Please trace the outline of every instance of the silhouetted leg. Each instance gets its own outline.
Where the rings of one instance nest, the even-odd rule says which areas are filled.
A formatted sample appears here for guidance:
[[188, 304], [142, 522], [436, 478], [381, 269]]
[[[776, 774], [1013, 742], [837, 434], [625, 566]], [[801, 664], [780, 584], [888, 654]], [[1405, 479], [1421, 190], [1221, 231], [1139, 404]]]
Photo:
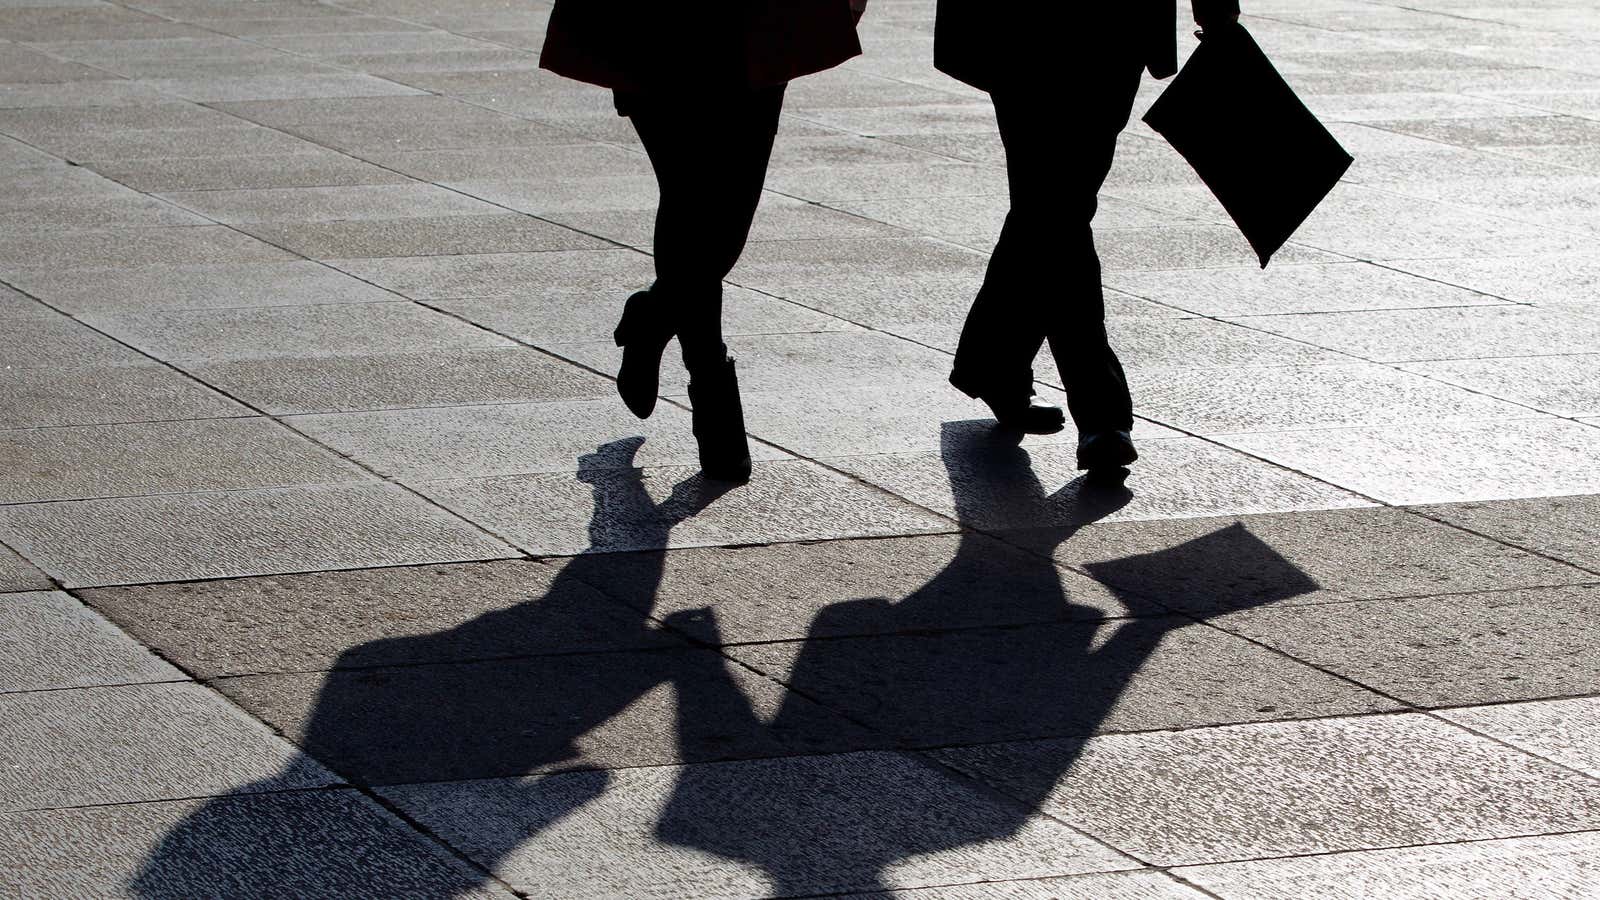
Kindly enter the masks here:
[[1091, 229], [1099, 189], [1111, 167], [1118, 134], [1127, 122], [1138, 85], [1140, 64], [1132, 54], [1111, 54], [1065, 81], [1071, 90], [1044, 90], [1035, 86], [993, 92], [999, 132], [1005, 145], [1012, 206], [969, 324], [971, 346], [1005, 358], [990, 363], [1000, 372], [1028, 366], [1044, 339], [1048, 337], [1068, 395], [1069, 409], [1080, 432], [1132, 428], [1131, 403], [1123, 370], [1106, 337], [1099, 263]]
[[657, 281], [651, 292], [671, 307], [686, 364], [693, 368], [704, 360], [721, 361], [725, 352], [721, 336], [721, 283], [742, 254], [759, 200], [782, 105], [784, 85], [722, 97], [628, 97], [625, 106], [657, 174], [660, 196], [653, 236]]

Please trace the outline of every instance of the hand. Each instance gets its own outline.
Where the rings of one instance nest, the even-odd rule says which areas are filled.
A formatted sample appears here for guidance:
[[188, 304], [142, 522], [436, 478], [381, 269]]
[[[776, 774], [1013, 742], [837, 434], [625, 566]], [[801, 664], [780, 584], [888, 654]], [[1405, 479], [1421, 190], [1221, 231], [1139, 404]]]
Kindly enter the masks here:
[[854, 21], [858, 24], [863, 16], [867, 5], [868, 0], [850, 0], [850, 8], [852, 12]]
[[1238, 0], [1192, 0], [1194, 21], [1203, 31], [1214, 27], [1219, 28], [1236, 23], [1240, 14]]

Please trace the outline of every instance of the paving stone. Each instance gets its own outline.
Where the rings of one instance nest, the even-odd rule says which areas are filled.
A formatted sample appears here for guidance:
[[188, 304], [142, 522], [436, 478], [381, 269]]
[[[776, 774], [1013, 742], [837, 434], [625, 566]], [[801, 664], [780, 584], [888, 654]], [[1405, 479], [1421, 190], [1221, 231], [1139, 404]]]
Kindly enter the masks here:
[[309, 261], [299, 260], [282, 262], [204, 265], [158, 265], [133, 268], [72, 270], [66, 271], [30, 270], [16, 277], [14, 283], [69, 314], [109, 314], [165, 309], [311, 305], [397, 301], [402, 298], [333, 269]]
[[[9, 84], [50, 83], [66, 82], [75, 80], [104, 81], [114, 80], [116, 76], [105, 71], [54, 57], [8, 41], [6, 59], [0, 62], [0, 82]], [[18, 13], [12, 10], [9, 17], [16, 18]], [[9, 28], [9, 22], [6, 31], [8, 38], [12, 38]]]
[[335, 73], [331, 74], [288, 74], [209, 78], [146, 78], [140, 83], [170, 95], [205, 103], [328, 97], [411, 95], [417, 93], [414, 89], [365, 74]]
[[1534, 410], [1378, 364], [1260, 367], [1243, 376], [1236, 368], [1146, 369], [1129, 366], [1128, 382], [1140, 414], [1181, 429], [1207, 435], [1330, 427], [1435, 422], [1501, 421], [1539, 415]]
[[186, 102], [167, 102], [127, 107], [14, 109], [0, 110], [0, 130], [24, 139], [56, 132], [121, 132], [131, 130], [166, 130], [180, 128], [225, 127], [238, 124], [219, 111]]
[[210, 361], [474, 348], [511, 347], [512, 342], [416, 304], [396, 302], [216, 309], [191, 309], [88, 316], [84, 320], [160, 359]]
[[61, 165], [61, 161], [55, 157], [0, 134], [0, 167], [6, 170], [33, 167], [55, 167]]
[[[1393, 509], [1369, 509], [1088, 525], [1063, 541], [1045, 535], [1058, 546], [1056, 561], [1089, 574], [1133, 602], [1141, 596], [1179, 610], [1206, 611], [1270, 603], [1280, 606], [1339, 601], [1457, 593], [1591, 582], [1587, 573]], [[1028, 532], [1007, 532], [1004, 538], [1025, 547], [1038, 542]]]
[[1381, 896], [1403, 900], [1465, 900], [1490, 894], [1508, 900], [1551, 900], [1585, 896], [1600, 888], [1600, 868], [1593, 862], [1599, 841], [1593, 833], [1531, 837], [1436, 846], [1362, 851], [1282, 860], [1267, 860], [1181, 868], [1174, 873], [1226, 900], [1275, 900], [1279, 898], [1333, 898], [1351, 896]]
[[[763, 397], [783, 411], [796, 402], [797, 386], [803, 386], [806, 394], [820, 394], [868, 384], [918, 383], [939, 384], [947, 380], [950, 356], [882, 332], [854, 331], [728, 336], [729, 354], [737, 360], [738, 381], [750, 407], [746, 413], [756, 419], [767, 414], [757, 407], [756, 400]], [[555, 352], [602, 371], [617, 371], [622, 351], [612, 342], [559, 346]], [[661, 372], [662, 392], [669, 396], [685, 396], [689, 375], [675, 354], [664, 359]]]
[[[705, 649], [661, 649], [618, 653], [545, 656], [499, 661], [342, 670], [329, 673], [247, 676], [211, 682], [218, 689], [347, 778], [362, 784], [398, 784], [492, 777], [515, 777], [548, 772], [802, 754], [887, 746], [887, 741]], [[694, 710], [696, 734], [675, 726], [679, 695]], [[788, 719], [768, 724], [751, 715], [751, 704], [765, 715], [783, 706]]]
[[[566, 352], [565, 344], [610, 342], [629, 292], [622, 281], [611, 291], [559, 293], [530, 297], [501, 296], [476, 299], [432, 301], [429, 305], [521, 341]], [[725, 336], [843, 331], [857, 330], [849, 322], [760, 293], [740, 288], [724, 287], [722, 327]], [[678, 355], [675, 350], [667, 354], [669, 359]]]
[[418, 256], [608, 248], [609, 243], [563, 227], [526, 216], [508, 215], [459, 215], [330, 222], [309, 224], [249, 225], [242, 229], [271, 243], [312, 258], [414, 257]]
[[67, 359], [75, 363], [109, 366], [124, 366], [149, 363], [147, 357], [101, 333], [68, 317], [52, 313], [6, 317], [4, 330], [0, 330], [0, 365], [8, 369], [44, 368], [52, 371]]
[[1600, 354], [1568, 355], [1476, 360], [1453, 360], [1404, 364], [1404, 368], [1450, 384], [1455, 384], [1560, 416], [1579, 416], [1600, 414]]
[[[406, 482], [576, 471], [580, 456], [599, 444], [638, 432], [639, 420], [613, 397], [601, 399], [543, 403], [482, 405], [442, 408], [298, 416], [288, 420], [292, 427], [380, 473]], [[691, 431], [690, 416], [686, 411], [661, 405], [650, 420], [649, 435], [637, 457], [620, 464], [652, 467], [696, 465], [699, 448]], [[791, 459], [786, 453], [759, 443], [750, 447], [754, 460]]]
[[572, 135], [551, 125], [494, 114], [496, 118], [470, 123], [446, 121], [380, 121], [297, 124], [278, 126], [283, 132], [315, 144], [360, 156], [373, 152], [391, 152], [425, 150], [481, 149], [505, 146], [518, 147], [533, 147], [576, 142]]
[[186, 363], [186, 369], [200, 379], [274, 415], [499, 403], [544, 402], [614, 398], [617, 392], [613, 381], [525, 347], [473, 348], [405, 353], [392, 352], [357, 355]]
[[350, 790], [332, 790], [32, 812], [0, 814], [0, 853], [13, 863], [0, 876], [0, 888], [19, 896], [61, 898], [130, 892], [139, 897], [254, 896], [336, 897], [372, 893], [400, 896], [512, 897], [483, 884], [480, 876], [424, 839], [376, 803]]
[[257, 417], [69, 427], [0, 431], [0, 454], [23, 461], [20, 466], [0, 472], [0, 504], [311, 484], [342, 484], [372, 481], [371, 476], [277, 424]]
[[207, 225], [209, 221], [159, 199], [137, 195], [28, 198], [20, 202], [7, 200], [0, 203], [0, 226], [10, 230], [32, 229], [36, 231], [93, 228], [186, 226]]
[[[832, 709], [916, 747], [934, 747], [1357, 713], [1399, 708], [1399, 704], [1273, 652], [1173, 615], [1091, 623], [1040, 624], [1000, 629], [976, 629], [943, 634], [903, 634], [728, 647], [730, 656]], [[915, 616], [902, 616], [899, 604], [865, 600], [845, 604], [840, 618], [879, 618], [884, 632], [916, 628]]]
[[658, 194], [657, 182], [653, 175], [636, 172], [628, 175], [563, 178], [544, 177], [520, 180], [446, 181], [450, 188], [499, 206], [539, 216], [551, 216], [562, 213], [621, 210], [634, 211], [656, 208]]
[[[620, 147], [596, 144], [574, 144], [535, 148], [517, 147], [470, 150], [444, 150], [370, 153], [364, 157], [373, 163], [430, 182], [466, 180], [549, 178], [552, 172], [568, 173], [575, 177], [597, 177], [641, 174], [649, 170], [649, 160], [640, 154]], [[526, 72], [510, 72], [505, 76], [521, 79], [526, 77]]]
[[[1243, 316], [1376, 309], [1486, 305], [1504, 302], [1498, 298], [1365, 263], [1273, 265], [1264, 270], [1252, 268], [1226, 268], [1110, 273], [1105, 282], [1110, 287], [1200, 315], [1213, 316]], [[1395, 264], [1425, 274], [1426, 261]]]
[[[1583, 245], [1575, 235], [1537, 225], [1500, 218], [1450, 205], [1350, 185], [1336, 189], [1295, 234], [1296, 242], [1362, 259], [1379, 260], [1503, 257], [1576, 251]], [[1408, 227], [1392, 229], [1371, 227], [1372, 222], [1406, 222]]]
[[197, 28], [107, 4], [87, 7], [69, 7], [40, 10], [33, 8], [13, 8], [0, 10], [0, 33], [5, 33], [11, 40], [29, 42], [89, 40], [114, 37], [123, 40], [205, 36], [206, 32]]
[[1122, 317], [1108, 320], [1107, 329], [1112, 344], [1125, 368], [1159, 370], [1213, 366], [1221, 367], [1322, 365], [1350, 362], [1348, 358], [1307, 343], [1282, 338], [1217, 320], [1198, 318]]
[[1600, 433], [1582, 424], [1551, 418], [1513, 420], [1496, 423], [1427, 424], [1230, 435], [1218, 438], [1222, 443], [1387, 503], [1402, 504], [1439, 503], [1600, 492], [1600, 476], [1592, 464], [1600, 450]]
[[135, 190], [154, 192], [287, 188], [403, 183], [407, 181], [405, 176], [347, 156], [330, 152], [299, 152], [267, 156], [231, 156], [90, 160], [83, 164]]
[[405, 217], [484, 216], [502, 212], [489, 205], [432, 185], [410, 183], [395, 185], [360, 185], [356, 186], [179, 192], [162, 195], [168, 199], [223, 223], [333, 223]]
[[[842, 237], [897, 237], [904, 233], [897, 229], [863, 217], [769, 192], [764, 193], [749, 235], [750, 242], [835, 239]], [[544, 218], [582, 232], [644, 250], [652, 248], [654, 237], [654, 208], [598, 210], [556, 211], [539, 214]]]
[[6, 747], [0, 768], [0, 809], [10, 811], [184, 798], [220, 794], [253, 781], [252, 792], [288, 790], [327, 786], [336, 780], [316, 762], [297, 760], [292, 746], [202, 686], [189, 683], [88, 688], [0, 695], [0, 747]]
[[1373, 123], [1385, 129], [1461, 146], [1485, 148], [1519, 146], [1593, 144], [1596, 136], [1600, 134], [1600, 123], [1572, 116], [1531, 115], [1475, 118], [1399, 121], [1382, 121]]
[[184, 674], [157, 657], [67, 593], [41, 592], [0, 594], [0, 694], [102, 685], [186, 680]]
[[876, 900], [900, 898], [907, 900], [1199, 900], [1203, 895], [1159, 872], [1146, 870], [1001, 882], [991, 881], [967, 885], [901, 890], [859, 896]]
[[[767, 182], [770, 190], [815, 202], [826, 202], [909, 198], [1006, 196], [1007, 188], [1004, 172], [991, 167], [969, 165], [953, 162], [931, 165], [925, 162], [911, 164], [885, 163], [866, 168], [842, 170], [831, 165], [811, 168], [788, 167], [770, 173]], [[872, 110], [870, 114], [881, 117], [887, 110]], [[992, 117], [986, 107], [979, 109]]]
[[382, 793], [481, 865], [489, 866], [518, 889], [536, 897], [692, 896], [726, 898], [899, 888], [1133, 868], [1135, 863], [1064, 826], [997, 799], [942, 770], [899, 754], [874, 753], [555, 775], [536, 781], [508, 780], [385, 789]]
[[1591, 697], [1560, 700], [1505, 704], [1447, 710], [1440, 713], [1443, 717], [1559, 763], [1600, 777], [1600, 742], [1595, 724], [1600, 711], [1600, 702]]
[[487, 297], [524, 299], [533, 296], [553, 296], [566, 302], [571, 293], [601, 291], [622, 295], [653, 282], [653, 265], [650, 257], [633, 250], [583, 250], [577, 251], [344, 260], [329, 261], [334, 267], [410, 298], [427, 301]]
[[832, 277], [858, 275], [864, 271], [871, 271], [886, 279], [953, 273], [972, 273], [980, 278], [988, 262], [981, 254], [923, 238], [884, 239], [845, 241], [766, 242], [748, 247], [728, 280], [737, 284], [764, 289], [774, 286], [795, 286], [825, 281]]
[[47, 366], [9, 369], [0, 374], [0, 429], [71, 425], [91, 425], [248, 415], [250, 411], [225, 397], [163, 366], [88, 366], [59, 364]]
[[52, 587], [47, 577], [18, 555], [8, 547], [0, 544], [0, 593], [18, 591], [46, 590]]
[[[786, 392], [759, 393], [747, 389], [743, 396], [746, 426], [752, 433], [807, 458], [853, 456], [938, 450], [946, 423], [967, 416], [989, 415], [988, 407], [965, 396], [931, 372], [910, 378], [886, 375], [878, 379], [862, 378], [853, 383], [800, 388]], [[1066, 428], [1054, 434], [1026, 436], [1028, 447], [1077, 443], [1076, 429]], [[956, 426], [981, 436], [997, 429], [994, 420], [963, 420]], [[1181, 435], [1153, 424], [1140, 423], [1143, 437], [1176, 437]], [[1046, 401], [1065, 407], [1064, 393], [1038, 385], [1035, 392]], [[669, 385], [668, 393], [680, 393], [681, 388]]]
[[1593, 301], [1600, 293], [1600, 263], [1589, 253], [1552, 255], [1524, 255], [1514, 258], [1424, 260], [1406, 260], [1391, 264], [1399, 269], [1518, 302], [1538, 304], [1563, 301]]
[[[90, 590], [82, 593], [84, 600], [124, 626], [132, 634], [201, 677], [364, 668], [658, 647], [681, 643], [636, 612], [588, 585], [630, 578], [646, 593], [652, 570], [660, 578], [660, 559], [632, 555], [596, 554], [558, 566], [528, 561], [452, 564]], [[613, 590], [618, 599], [635, 599]]]
[[[1234, 227], [1228, 226], [1200, 225], [1183, 225], [1157, 228], [1133, 228], [1102, 230], [1096, 236], [1096, 249], [1104, 271], [1108, 273], [1122, 271], [1252, 265], [1256, 263], [1257, 256]], [[1314, 262], [1337, 262], [1341, 257], [1297, 243], [1285, 245], [1273, 259], [1283, 263]]]
[[1600, 498], [1592, 496], [1547, 497], [1491, 503], [1467, 503], [1421, 508], [1417, 511], [1505, 542], [1558, 558], [1593, 571], [1600, 568]]
[[1085, 741], [1064, 740], [941, 751], [940, 757], [991, 782], [1000, 789], [1155, 865], [1182, 865], [1406, 845], [1477, 840], [1589, 828], [1600, 815], [1600, 788], [1594, 781], [1421, 715], [1387, 715], [1305, 722], [1263, 723], [1174, 732], [1102, 736]]
[[296, 488], [55, 503], [0, 507], [0, 537], [68, 587], [139, 583], [497, 558], [516, 555], [509, 547], [396, 487], [383, 485]]
[[1000, 442], [962, 440], [957, 431], [939, 453], [899, 454], [828, 459], [824, 461], [919, 505], [953, 517], [966, 526], [983, 529], [1051, 528], [1064, 541], [1063, 527], [1099, 520], [1129, 521], [1368, 506], [1372, 504], [1342, 490], [1195, 439], [1139, 440], [1141, 456], [1128, 477], [1128, 490], [1087, 481], [1076, 468], [1074, 448], [1048, 445], [1025, 450]]
[[750, 484], [731, 489], [702, 480], [696, 468], [658, 468], [573, 474], [538, 474], [422, 483], [416, 487], [427, 496], [536, 555], [577, 553], [586, 549], [602, 551], [636, 550], [947, 532], [950, 523], [867, 486], [803, 461], [757, 461]]
[[[716, 644], [943, 630], [1098, 618], [1154, 609], [1135, 598], [1131, 604], [1092, 581], [992, 538], [968, 532], [962, 534], [677, 550], [641, 556], [657, 564], [602, 569], [594, 586], [615, 598], [661, 618], [673, 617], [672, 626], [700, 642]], [[587, 568], [579, 577], [595, 578]], [[595, 557], [582, 556], [572, 566]]]
[[1597, 693], [1595, 639], [1600, 623], [1593, 611], [1597, 589], [1590, 585], [1401, 600], [1372, 601], [1231, 614], [1219, 619], [1219, 626], [1424, 708]]
[[152, 129], [125, 132], [99, 131], [73, 132], [52, 132], [29, 140], [44, 151], [81, 163], [91, 161], [97, 163], [182, 157], [225, 157], [281, 155], [320, 152], [323, 148], [299, 137], [259, 126], [247, 126], [234, 119], [237, 124], [231, 127]]
[[0, 235], [0, 271], [11, 273], [21, 270], [52, 270], [139, 266], [155, 264], [234, 263], [273, 261], [293, 258], [287, 252], [223, 226], [198, 227], [64, 231]]

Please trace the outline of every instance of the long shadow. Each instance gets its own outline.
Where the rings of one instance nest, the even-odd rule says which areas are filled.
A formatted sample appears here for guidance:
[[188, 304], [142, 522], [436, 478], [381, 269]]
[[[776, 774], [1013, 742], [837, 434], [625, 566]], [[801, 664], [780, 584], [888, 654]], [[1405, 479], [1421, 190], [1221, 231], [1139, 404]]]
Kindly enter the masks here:
[[[1084, 525], [1114, 512], [1132, 497], [1119, 481], [1079, 480], [1053, 495], [1043, 490], [1022, 448], [947, 422], [941, 447], [962, 523], [1004, 520], [1061, 523], [1027, 530], [1025, 543], [1040, 553], [1008, 555], [1004, 581], [987, 590], [981, 579], [994, 579], [995, 541], [965, 529], [954, 558], [922, 587], [899, 600], [867, 599], [840, 603], [819, 613], [784, 680], [792, 690], [770, 727], [795, 727], [786, 720], [816, 700], [893, 737], [905, 748], [923, 749], [1041, 738], [1088, 736], [1100, 729], [1147, 659], [1169, 633], [1198, 622], [1197, 618], [1151, 612], [1148, 598], [1129, 593], [1124, 600], [1144, 616], [1106, 620], [1096, 608], [1072, 602], [1048, 553]], [[760, 867], [779, 896], [886, 890], [883, 875], [893, 865], [932, 853], [1004, 839], [1017, 834], [1072, 765], [1081, 741], [1004, 784], [1012, 802], [980, 802], [963, 780], [920, 755], [851, 760], [845, 773], [812, 763], [802, 767], [754, 763], [686, 767], [658, 825], [658, 838]], [[1105, 563], [1099, 570], [1125, 586], [1192, 554], [1226, 547], [1261, 583], [1274, 585], [1229, 608], [1278, 600], [1315, 589], [1315, 583], [1268, 547], [1236, 526], [1171, 550]], [[725, 727], [729, 709], [741, 706], [730, 675], [705, 701], [679, 687], [679, 736], [691, 744], [714, 713]], [[987, 604], [999, 621], [1040, 623], [928, 633], [926, 622], [970, 622], [972, 604]], [[819, 808], [818, 795], [837, 791], [835, 800]], [[957, 808], [933, 809], [940, 793]], [[754, 723], [757, 714], [745, 702], [740, 713]], [[872, 637], [839, 638], [844, 631]]]
[[[774, 718], [758, 716], [725, 652], [688, 645], [652, 619], [667, 553], [592, 553], [573, 558], [532, 598], [434, 634], [367, 642], [347, 649], [326, 677], [302, 730], [304, 754], [278, 774], [203, 803], [170, 828], [128, 887], [142, 897], [450, 896], [471, 893], [484, 881], [463, 867], [421, 862], [399, 826], [348, 794], [291, 791], [312, 784], [320, 762], [354, 784], [379, 786], [506, 776], [492, 808], [474, 808], [473, 793], [448, 789], [451, 813], [472, 835], [464, 851], [490, 872], [527, 840], [601, 796], [608, 786], [607, 759], [585, 755], [583, 739], [646, 695], [666, 685], [676, 694], [676, 752], [653, 761], [635, 748], [622, 748], [622, 765], [679, 760], [706, 764], [685, 766], [656, 827], [659, 840], [754, 865], [780, 895], [881, 888], [886, 870], [917, 856], [1014, 836], [1071, 764], [1071, 754], [1029, 773], [1007, 803], [941, 806], [971, 801], [970, 785], [917, 756], [871, 748], [922, 748], [1094, 733], [1165, 635], [1196, 620], [1169, 614], [1103, 621], [1102, 611], [1069, 598], [1047, 550], [1128, 501], [1121, 483], [1077, 483], [1047, 495], [1019, 446], [957, 422], [944, 428], [943, 454], [962, 523], [988, 524], [997, 517], [1063, 523], [1027, 532], [1031, 555], [964, 528], [954, 557], [925, 584], [905, 597], [851, 600], [817, 615], [786, 679], [791, 688]], [[664, 546], [672, 528], [715, 501], [716, 492], [694, 477], [657, 505], [630, 464], [639, 440], [608, 444], [580, 462], [580, 475], [594, 491], [593, 547], [615, 547], [618, 528], [643, 545]], [[1246, 603], [1268, 602], [1315, 587], [1268, 547], [1234, 534], [1225, 548], [1278, 590], [1255, 591]], [[614, 654], [550, 655], [548, 634], [569, 628], [583, 619]], [[1123, 584], [1169, 558], [1159, 553], [1105, 564]], [[711, 645], [714, 616], [690, 613], [666, 623]], [[1005, 627], [941, 629], [940, 623], [972, 623], [974, 605], [985, 605]], [[841, 760], [824, 751], [863, 749]]]
[[[460, 873], [404, 859], [415, 852], [398, 840], [389, 848], [363, 842], [394, 827], [351, 798], [323, 802], [309, 794], [277, 794], [274, 804], [262, 804], [260, 796], [324, 782], [322, 764], [358, 786], [553, 772], [585, 767], [578, 740], [659, 685], [694, 680], [678, 669], [708, 670], [696, 657], [713, 656], [663, 632], [648, 616], [665, 565], [662, 553], [586, 553], [567, 561], [540, 596], [433, 634], [371, 641], [346, 649], [331, 668], [303, 729], [302, 754], [276, 774], [206, 802], [171, 828], [127, 886], [139, 897], [247, 897], [444, 896], [471, 888]], [[673, 527], [706, 507], [728, 488], [695, 476], [677, 485], [659, 505], [651, 499], [633, 462], [641, 437], [608, 443], [580, 460], [578, 477], [592, 486], [591, 550], [617, 546], [619, 529], [636, 546], [664, 546]], [[473, 854], [491, 865], [526, 838], [583, 805], [603, 791], [607, 775], [597, 769], [553, 792], [532, 781], [527, 788], [541, 819], [502, 833], [487, 828]], [[618, 656], [515, 655], [519, 643], [549, 652], [550, 635], [571, 633], [577, 621], [593, 632], [581, 644], [615, 647]], [[595, 584], [626, 586], [627, 595], [600, 595]], [[349, 830], [323, 820], [330, 815], [351, 817]]]

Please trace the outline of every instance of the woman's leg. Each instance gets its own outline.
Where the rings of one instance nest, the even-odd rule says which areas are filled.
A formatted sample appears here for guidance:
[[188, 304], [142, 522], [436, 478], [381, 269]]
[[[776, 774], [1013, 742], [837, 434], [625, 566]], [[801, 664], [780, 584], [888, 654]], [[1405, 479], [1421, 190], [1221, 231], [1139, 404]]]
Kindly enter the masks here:
[[654, 236], [657, 302], [669, 304], [687, 365], [723, 358], [725, 351], [720, 332], [721, 283], [742, 254], [759, 200], [781, 110], [784, 86], [715, 98], [654, 98], [637, 104], [629, 112], [656, 172], [660, 193]]

